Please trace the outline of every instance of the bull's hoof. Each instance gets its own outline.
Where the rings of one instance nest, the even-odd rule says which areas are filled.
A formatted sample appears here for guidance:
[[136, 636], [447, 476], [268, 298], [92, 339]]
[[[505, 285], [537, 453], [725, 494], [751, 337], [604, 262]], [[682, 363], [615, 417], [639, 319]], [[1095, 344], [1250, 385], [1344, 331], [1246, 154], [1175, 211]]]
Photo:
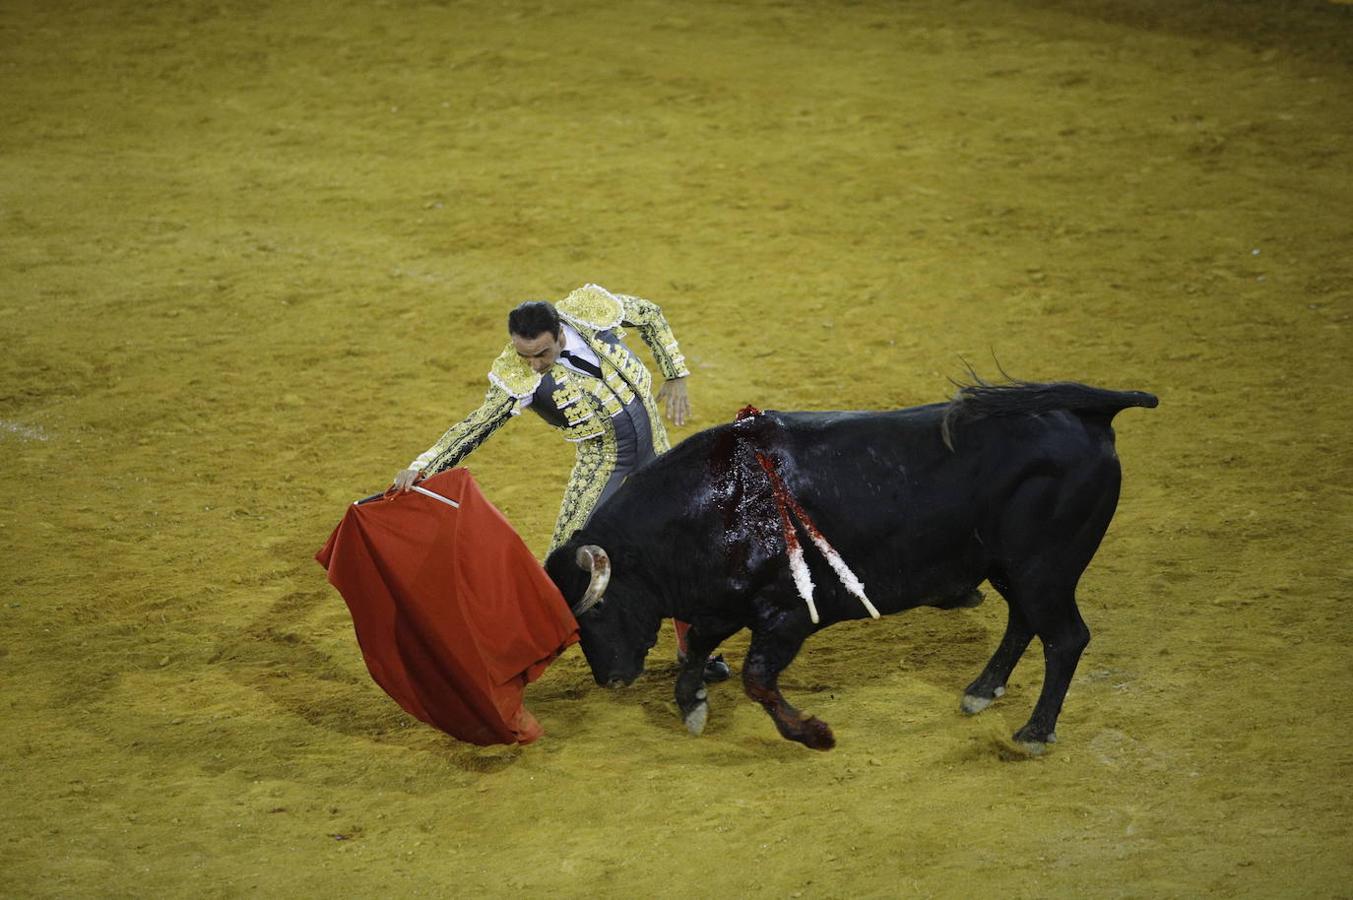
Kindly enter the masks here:
[[815, 717], [809, 717], [801, 723], [802, 730], [799, 739], [804, 745], [814, 750], [825, 751], [833, 749], [836, 743], [833, 732], [828, 724]]
[[1013, 735], [1014, 743], [1030, 756], [1040, 756], [1046, 752], [1049, 744], [1056, 743], [1057, 738], [1054, 732], [1050, 732], [1044, 737], [1040, 737], [1034, 734], [1033, 730], [1026, 726]]
[[966, 714], [971, 715], [975, 715], [986, 709], [994, 700], [969, 694], [965, 694], [962, 699], [961, 704], [961, 710]]
[[961, 710], [968, 715], [975, 715], [986, 709], [996, 699], [1005, 693], [1004, 687], [996, 687], [991, 698], [982, 697], [974, 694], [964, 694], [961, 703]]
[[684, 715], [684, 721], [687, 729], [692, 735], [697, 736], [701, 735], [706, 724], [709, 710], [708, 703], [701, 701]]

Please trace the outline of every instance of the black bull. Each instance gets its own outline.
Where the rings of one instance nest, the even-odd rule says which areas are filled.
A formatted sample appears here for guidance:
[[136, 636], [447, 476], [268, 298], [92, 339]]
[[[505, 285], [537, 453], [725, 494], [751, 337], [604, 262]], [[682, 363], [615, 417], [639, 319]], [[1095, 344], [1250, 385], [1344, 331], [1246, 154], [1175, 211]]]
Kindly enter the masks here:
[[1006, 630], [990, 661], [965, 691], [961, 708], [975, 714], [1001, 695], [1010, 673], [1036, 634], [1044, 647], [1045, 672], [1041, 695], [1016, 740], [1035, 753], [1055, 739], [1055, 723], [1089, 633], [1076, 605], [1075, 589], [1115, 513], [1121, 478], [1111, 421], [1123, 408], [1157, 406], [1150, 393], [1110, 391], [1072, 383], [963, 387], [953, 401], [890, 412], [767, 412], [698, 433], [637, 472], [546, 565], [578, 617], [583, 650], [598, 683], [617, 687], [638, 677], [664, 617], [690, 622], [689, 652], [677, 678], [675, 698], [690, 731], [700, 733], [708, 712], [702, 662], [722, 641], [746, 627], [753, 633], [742, 668], [745, 692], [764, 706], [783, 736], [819, 750], [835, 745], [829, 725], [792, 707], [776, 684], [808, 636], [832, 623], [928, 605], [956, 606], [986, 579], [1009, 605]]

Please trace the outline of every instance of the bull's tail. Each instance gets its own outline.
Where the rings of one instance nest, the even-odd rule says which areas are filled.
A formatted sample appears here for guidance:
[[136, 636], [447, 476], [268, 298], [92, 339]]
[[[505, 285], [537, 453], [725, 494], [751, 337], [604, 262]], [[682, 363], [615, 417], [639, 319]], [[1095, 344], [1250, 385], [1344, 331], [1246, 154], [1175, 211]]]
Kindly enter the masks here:
[[1155, 395], [1138, 391], [1114, 391], [1072, 382], [1040, 383], [1015, 381], [1005, 384], [994, 385], [984, 382], [961, 386], [946, 410], [942, 426], [945, 443], [953, 448], [953, 428], [961, 422], [990, 417], [1036, 415], [1062, 410], [1073, 412], [1084, 417], [1102, 419], [1107, 425], [1120, 410], [1134, 407], [1155, 408], [1159, 401]]

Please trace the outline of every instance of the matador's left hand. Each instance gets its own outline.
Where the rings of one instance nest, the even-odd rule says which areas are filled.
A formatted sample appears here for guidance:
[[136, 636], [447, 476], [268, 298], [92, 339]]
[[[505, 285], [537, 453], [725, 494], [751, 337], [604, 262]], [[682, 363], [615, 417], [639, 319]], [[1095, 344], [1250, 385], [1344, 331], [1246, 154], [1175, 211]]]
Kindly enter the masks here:
[[684, 425], [691, 415], [691, 407], [687, 392], [685, 377], [669, 379], [664, 383], [658, 392], [656, 398], [659, 403], [665, 403], [666, 414], [673, 423], [678, 426]]

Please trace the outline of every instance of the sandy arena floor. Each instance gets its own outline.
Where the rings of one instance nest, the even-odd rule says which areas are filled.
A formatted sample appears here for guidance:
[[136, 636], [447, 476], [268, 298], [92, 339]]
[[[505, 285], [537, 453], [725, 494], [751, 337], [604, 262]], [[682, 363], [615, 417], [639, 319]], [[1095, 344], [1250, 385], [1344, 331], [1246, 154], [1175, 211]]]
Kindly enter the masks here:
[[[1353, 897], [1353, 785], [1350, 318], [1353, 313], [1353, 5], [1322, 0], [828, 0], [293, 3], [15, 1], [0, 7], [0, 705], [0, 895], [24, 896], [1183, 897]], [[790, 699], [834, 725], [840, 748], [824, 755], [784, 742], [735, 681], [714, 687], [706, 735], [689, 738], [671, 703], [673, 638], [665, 631], [645, 678], [623, 694], [595, 689], [575, 648], [527, 692], [547, 736], [526, 748], [461, 744], [405, 716], [367, 677], [344, 605], [311, 558], [351, 500], [376, 490], [480, 398], [507, 308], [524, 298], [555, 298], [587, 280], [662, 303], [693, 365], [694, 432], [748, 404], [781, 409], [888, 408], [943, 399], [964, 368], [1157, 392], [1162, 406], [1117, 418], [1125, 487], [1117, 518], [1079, 593], [1093, 634], [1048, 757], [1013, 762], [1002, 740], [1028, 716], [1042, 672], [1035, 646], [1000, 704], [970, 719], [957, 702], [1002, 633], [1003, 603], [839, 626], [813, 638], [783, 681]], [[533, 547], [543, 552], [570, 460], [569, 447], [528, 416], [470, 457], [475, 477]], [[746, 636], [727, 646], [736, 669]]]

